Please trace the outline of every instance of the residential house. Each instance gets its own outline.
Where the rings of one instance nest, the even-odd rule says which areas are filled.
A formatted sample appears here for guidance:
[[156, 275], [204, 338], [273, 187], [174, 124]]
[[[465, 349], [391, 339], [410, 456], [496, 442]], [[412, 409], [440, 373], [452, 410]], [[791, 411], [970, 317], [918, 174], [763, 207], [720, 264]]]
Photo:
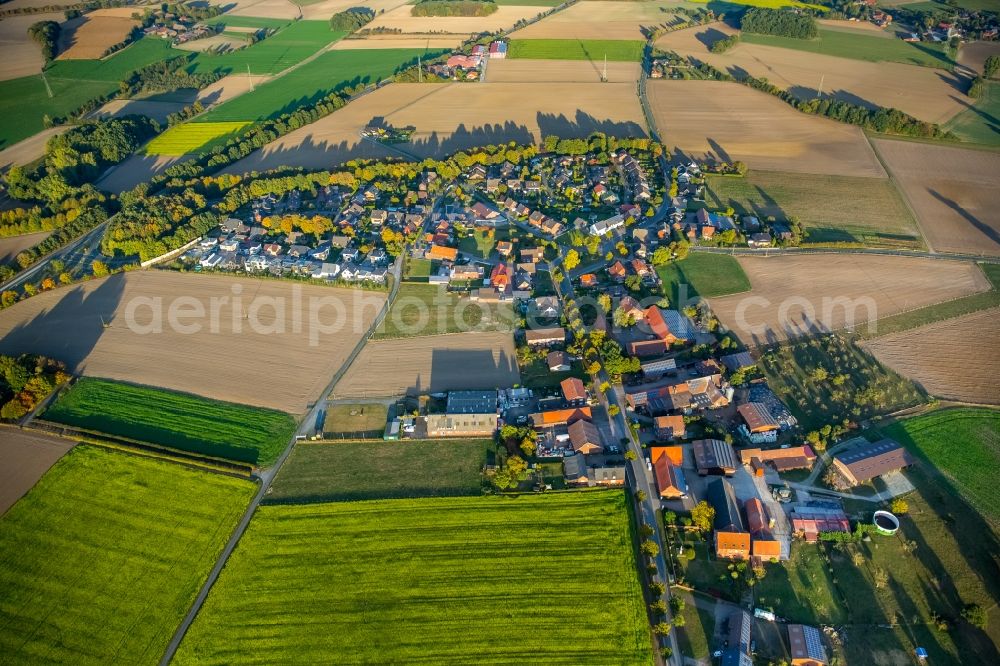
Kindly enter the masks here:
[[566, 337], [566, 332], [564, 328], [560, 327], [529, 329], [525, 330], [525, 337], [527, 345], [536, 346], [551, 346], [557, 344], [564, 344]]
[[630, 317], [636, 322], [642, 322], [645, 317], [645, 311], [641, 308], [636, 300], [631, 295], [625, 295], [619, 301], [618, 308], [624, 312], [625, 316]]
[[668, 359], [662, 359], [641, 363], [640, 368], [644, 379], [651, 380], [659, 379], [668, 373], [677, 370], [676, 360], [672, 358]]
[[336, 278], [340, 271], [340, 266], [335, 263], [328, 263], [324, 262], [320, 264], [319, 268], [313, 271], [312, 278], [317, 279], [329, 279]]
[[746, 502], [744, 506], [747, 517], [747, 525], [751, 538], [751, 558], [755, 563], [768, 562], [775, 559], [780, 559], [782, 555], [781, 544], [773, 535], [772, 530], [774, 523], [773, 519], [769, 516], [766, 508], [759, 498], [754, 497]]
[[604, 220], [598, 221], [592, 224], [589, 229], [591, 235], [598, 236], [606, 235], [617, 229], [624, 227], [625, 221], [622, 215], [618, 214]]
[[506, 258], [510, 257], [513, 251], [513, 244], [509, 241], [498, 241], [496, 245], [496, 249], [499, 255]]
[[453, 262], [457, 259], [458, 252], [457, 248], [448, 247], [436, 244], [432, 244], [425, 254], [425, 258], [432, 260], [448, 261]]
[[755, 362], [749, 352], [744, 351], [723, 356], [719, 359], [726, 368], [731, 371], [735, 371], [754, 366]]
[[596, 287], [598, 283], [596, 275], [592, 273], [587, 273], [580, 276], [579, 280], [580, 286], [585, 288]]
[[570, 441], [575, 452], [585, 455], [589, 455], [602, 453], [604, 449], [600, 433], [598, 429], [592, 422], [582, 419], [576, 421], [569, 426], [568, 430]]
[[540, 247], [534, 248], [522, 248], [519, 252], [519, 257], [521, 262], [532, 263], [537, 263], [542, 261], [544, 257], [544, 249]]
[[658, 440], [684, 439], [686, 429], [683, 416], [677, 415], [670, 415], [668, 416], [658, 416], [654, 418], [654, 429], [655, 435]]
[[558, 317], [561, 311], [561, 306], [558, 298], [554, 296], [542, 296], [534, 299], [532, 303], [534, 315], [539, 317], [552, 318]]
[[590, 473], [590, 485], [613, 486], [624, 486], [626, 477], [626, 466], [604, 466], [593, 468]]
[[577, 421], [582, 420], [592, 420], [592, 409], [588, 406], [582, 407], [575, 407], [563, 409], [552, 410], [531, 414], [530, 417], [536, 429], [541, 429], [559, 426], [571, 425]]
[[562, 351], [553, 351], [548, 353], [546, 359], [550, 372], [562, 372], [569, 371], [571, 366], [570, 365], [568, 355]]
[[728, 640], [721, 656], [720, 666], [753, 666], [752, 652], [751, 648], [752, 642], [752, 616], [744, 610], [737, 610], [730, 614], [728, 621]]
[[509, 270], [506, 264], [502, 263], [498, 263], [493, 268], [491, 272], [489, 281], [491, 286], [499, 290], [504, 290], [510, 287], [511, 277]]
[[683, 448], [678, 446], [671, 447], [651, 447], [650, 452], [650, 457], [660, 497], [666, 499], [674, 499], [686, 497], [688, 493], [688, 488], [682, 467], [683, 463]]
[[749, 533], [745, 527], [732, 484], [727, 479], [717, 478], [708, 483], [706, 489], [706, 500], [715, 508], [714, 531], [716, 557], [727, 559], [749, 559], [751, 542]]
[[702, 439], [693, 441], [692, 447], [697, 470], [700, 476], [713, 475], [719, 475], [732, 476], [736, 471], [738, 464], [738, 459], [732, 447], [723, 440], [713, 439]]
[[560, 386], [562, 394], [567, 404], [577, 406], [585, 404], [588, 398], [588, 394], [585, 384], [581, 379], [574, 377], [569, 377], [560, 382]]
[[913, 464], [914, 460], [913, 456], [898, 443], [889, 439], [884, 439], [877, 442], [857, 447], [851, 450], [834, 456], [833, 465], [851, 487], [870, 481], [875, 478], [891, 472], [900, 470]]
[[264, 254], [270, 257], [277, 257], [283, 253], [283, 248], [281, 245], [273, 243], [269, 243], [262, 246]]
[[563, 459], [563, 467], [564, 477], [567, 482], [576, 485], [587, 485], [589, 482], [587, 465], [585, 456], [580, 454], [565, 456]]
[[628, 274], [627, 270], [620, 260], [619, 260], [606, 269], [611, 278], [618, 282], [624, 282], [624, 281]]
[[821, 633], [816, 627], [798, 624], [788, 624], [787, 628], [791, 660], [791, 666], [827, 666], [828, 660]]

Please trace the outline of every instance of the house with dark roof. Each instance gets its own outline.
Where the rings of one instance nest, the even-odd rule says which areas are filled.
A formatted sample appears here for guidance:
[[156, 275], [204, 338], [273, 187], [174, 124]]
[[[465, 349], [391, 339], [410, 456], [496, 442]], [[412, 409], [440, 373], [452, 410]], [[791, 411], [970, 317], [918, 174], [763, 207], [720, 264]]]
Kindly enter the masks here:
[[752, 666], [751, 647], [752, 628], [753, 618], [747, 611], [739, 610], [733, 612], [728, 619], [728, 637], [727, 646], [722, 655], [721, 666]]
[[751, 434], [756, 434], [770, 432], [775, 432], [779, 430], [779, 424], [773, 417], [763, 403], [751, 402], [738, 406], [737, 411], [744, 422], [747, 429]]
[[563, 465], [564, 478], [569, 483], [585, 485], [589, 482], [588, 473], [589, 472], [584, 455], [577, 454], [563, 457], [562, 461]]
[[791, 666], [825, 666], [829, 664], [821, 633], [817, 628], [799, 624], [789, 624], [787, 627], [791, 660]]
[[735, 371], [755, 365], [753, 358], [750, 353], [744, 351], [723, 356], [719, 359], [725, 367], [731, 371]]
[[732, 446], [722, 440], [712, 439], [703, 439], [692, 442], [692, 448], [699, 476], [714, 475], [732, 476], [737, 469], [738, 461]]
[[561, 344], [565, 342], [566, 334], [565, 328], [559, 327], [531, 329], [525, 330], [525, 338], [528, 345], [533, 346], [550, 346], [556, 344]]
[[590, 455], [603, 452], [603, 444], [599, 430], [592, 422], [583, 419], [580, 419], [571, 424], [568, 429], [569, 438], [575, 452], [585, 455]]
[[715, 508], [714, 529], [714, 535], [716, 556], [720, 558], [743, 559], [749, 559], [750, 555], [751, 537], [745, 526], [737, 499], [732, 484], [724, 478], [718, 478], [708, 483], [706, 489], [706, 500]]
[[884, 474], [906, 468], [915, 462], [911, 454], [897, 442], [889, 439], [884, 439], [877, 442], [861, 446], [835, 456], [833, 463], [835, 468], [844, 478], [850, 486], [855, 486], [869, 481]]
[[570, 370], [571, 367], [568, 355], [563, 351], [552, 351], [547, 354], [546, 359], [550, 372], [562, 372]]
[[682, 439], [685, 435], [686, 429], [683, 416], [677, 415], [670, 415], [668, 416], [658, 416], [654, 418], [654, 432], [657, 439], [661, 440]]

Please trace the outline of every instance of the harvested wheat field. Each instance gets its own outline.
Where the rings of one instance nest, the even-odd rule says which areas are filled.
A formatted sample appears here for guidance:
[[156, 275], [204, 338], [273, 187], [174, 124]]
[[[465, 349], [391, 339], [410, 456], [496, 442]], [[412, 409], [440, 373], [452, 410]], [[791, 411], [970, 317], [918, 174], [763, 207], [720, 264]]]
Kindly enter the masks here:
[[982, 255], [1000, 255], [1000, 188], [997, 183], [997, 176], [1000, 172], [1000, 153], [905, 141], [873, 139], [873, 143], [902, 192], [914, 210], [928, 244], [936, 251]]
[[66, 22], [59, 38], [60, 51], [58, 59], [100, 59], [110, 47], [122, 42], [139, 23], [130, 16], [139, 10], [133, 8], [98, 9], [85, 15], [81, 18]]
[[51, 467], [74, 446], [75, 442], [58, 437], [8, 426], [0, 426], [0, 516], [4, 513], [29, 491], [45, 473]]
[[673, 23], [678, 19], [674, 12], [678, 3], [651, 1], [630, 2], [604, 1], [588, 1], [574, 4], [535, 23], [512, 33], [511, 38], [519, 39], [644, 39], [641, 28]]
[[397, 126], [414, 125], [416, 129], [412, 141], [395, 147], [419, 157], [442, 157], [463, 149], [512, 141], [520, 143], [539, 142], [547, 134], [584, 137], [596, 130], [619, 136], [645, 136], [642, 115], [632, 84], [540, 84], [536, 83], [418, 84], [402, 83], [384, 87], [351, 103], [330, 115], [284, 136], [225, 169], [225, 173], [242, 173], [285, 166], [324, 168], [346, 160], [361, 157], [379, 158], [399, 155], [385, 146], [360, 139], [360, 130], [378, 116]]
[[49, 231], [41, 231], [41, 232], [26, 234], [15, 236], [0, 238], [0, 264], [8, 262], [14, 259], [19, 252], [33, 247], [47, 238], [53, 232]]
[[468, 389], [486, 389], [520, 383], [513, 337], [509, 332], [465, 332], [454, 334], [418, 337], [369, 342], [334, 389], [334, 398], [353, 397], [390, 396]]
[[[386, 299], [384, 293], [216, 275], [196, 275], [154, 270], [124, 274], [52, 291], [21, 302], [0, 312], [0, 354], [39, 353], [65, 361], [75, 372], [192, 393], [211, 398], [300, 414], [316, 398], [365, 332]], [[310, 324], [310, 303], [326, 298], [316, 316], [322, 328]], [[162, 332], [152, 332], [155, 311], [162, 313]], [[219, 302], [214, 325], [211, 317], [212, 298], [230, 298]], [[182, 315], [172, 326], [169, 311], [172, 303]], [[205, 316], [190, 316], [191, 310], [202, 307]], [[295, 315], [297, 293], [302, 317]], [[200, 325], [198, 330], [182, 328], [188, 325]], [[239, 296], [239, 309], [233, 304]]]
[[658, 129], [668, 150], [701, 160], [744, 161], [750, 168], [808, 173], [868, 177], [886, 177], [884, 172], [868, 142], [859, 128], [823, 118], [800, 113], [776, 98], [737, 83], [712, 81], [682, 81], [654, 80], [647, 84], [648, 97]]
[[47, 141], [52, 137], [67, 131], [70, 127], [65, 125], [42, 130], [34, 135], [0, 150], [0, 170], [4, 170], [13, 165], [25, 165], [43, 157]]
[[371, 8], [377, 13], [383, 11], [387, 12], [400, 6], [406, 4], [407, 0], [366, 0], [362, 3], [357, 0], [301, 0], [300, 10], [304, 19], [309, 20], [327, 20], [334, 14], [359, 5]]
[[333, 45], [330, 50], [397, 49], [426, 49], [430, 50], [447, 49], [458, 49], [463, 41], [463, 37], [459, 35], [450, 36], [430, 35], [407, 35], [386, 34], [382, 35], [370, 35], [363, 38], [352, 38], [340, 40]]
[[1000, 404], [1000, 383], [996, 380], [1000, 371], [1000, 308], [982, 311], [860, 343], [884, 365], [919, 384], [930, 394], [944, 399], [983, 404]]
[[[523, 83], [570, 83], [574, 82], [589, 83], [601, 82], [601, 78], [605, 71], [605, 63], [582, 60], [542, 60], [520, 59], [502, 59], [489, 62], [485, 80], [490, 83], [510, 82]], [[608, 62], [606, 66], [607, 81], [611, 83], [635, 83], [641, 74], [641, 62]]]
[[53, 21], [60, 22], [65, 20], [63, 15], [58, 13], [45, 13], [20, 16], [9, 16], [0, 21], [0, 58], [4, 64], [0, 71], [0, 81], [41, 73], [44, 63], [40, 46], [26, 34], [30, 26], [39, 21]]
[[969, 81], [946, 72], [927, 67], [889, 62], [872, 62], [842, 58], [770, 46], [741, 43], [722, 54], [710, 53], [708, 46], [723, 37], [737, 32], [722, 23], [672, 32], [656, 41], [657, 47], [695, 58], [727, 73], [743, 72], [762, 78], [802, 99], [815, 99], [821, 84], [824, 98], [835, 98], [871, 108], [886, 107], [895, 108], [926, 122], [944, 123], [975, 102], [964, 94]]
[[975, 263], [910, 257], [857, 254], [831, 254], [765, 257], [738, 257], [739, 261], [750, 280], [752, 288], [749, 293], [710, 299], [711, 307], [722, 323], [748, 344], [754, 345], [848, 327], [859, 329], [881, 318], [990, 289], [991, 285]]
[[840, 19], [817, 19], [817, 22], [821, 28], [828, 29], [857, 34], [858, 33], [868, 36], [882, 37], [888, 39], [897, 39], [896, 35], [891, 31], [883, 29], [868, 21], [848, 21]]
[[989, 57], [995, 55], [1000, 55], [1000, 42], [971, 42], [961, 46], [957, 59], [958, 64], [967, 68], [978, 74], [982, 73], [985, 60]]
[[176, 49], [193, 52], [201, 52], [218, 49], [221, 52], [227, 52], [234, 51], [247, 46], [247, 42], [245, 38], [233, 37], [223, 34], [217, 34], [205, 38], [189, 41], [175, 46]]
[[400, 30], [404, 33], [428, 33], [432, 32], [468, 35], [484, 32], [499, 32], [509, 30], [520, 20], [532, 18], [550, 9], [544, 6], [500, 5], [495, 13], [479, 17], [446, 17], [434, 16], [424, 17], [411, 15], [412, 5], [402, 5], [377, 16], [373, 21], [364, 27], [371, 29], [383, 28]]
[[[220, 2], [212, 2], [227, 8], [226, 13], [235, 16], [245, 16], [266, 18], [287, 19], [291, 20], [301, 17], [300, 7], [289, 0], [225, 0]], [[326, 15], [327, 20], [333, 14]]]

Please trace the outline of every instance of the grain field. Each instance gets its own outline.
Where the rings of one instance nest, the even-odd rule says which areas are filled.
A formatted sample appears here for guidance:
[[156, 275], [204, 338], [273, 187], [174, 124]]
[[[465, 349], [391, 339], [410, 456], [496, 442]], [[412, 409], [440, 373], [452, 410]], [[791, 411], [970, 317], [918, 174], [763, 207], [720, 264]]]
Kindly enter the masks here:
[[635, 83], [641, 74], [641, 62], [607, 62], [580, 60], [543, 60], [521, 59], [503, 59], [489, 62], [485, 80], [490, 83], [510, 82], [525, 83], [599, 83], [606, 72], [608, 83]]
[[518, 21], [531, 18], [550, 9], [542, 6], [500, 5], [496, 11], [486, 16], [476, 17], [467, 17], [415, 16], [411, 15], [412, 5], [403, 5], [378, 15], [366, 28], [373, 29], [383, 28], [395, 30], [399, 30], [403, 33], [428, 33], [432, 32], [468, 35], [485, 32], [499, 32], [511, 29]]
[[138, 23], [131, 15], [136, 9], [124, 7], [111, 9], [99, 9], [91, 12], [78, 19], [67, 21], [59, 37], [60, 51], [58, 58], [62, 60], [77, 59], [100, 59], [108, 49], [124, 40]]
[[658, 1], [619, 2], [611, 0], [578, 2], [535, 23], [512, 33], [511, 37], [515, 39], [644, 39], [641, 28], [674, 23], [677, 19], [676, 13], [677, 3]]

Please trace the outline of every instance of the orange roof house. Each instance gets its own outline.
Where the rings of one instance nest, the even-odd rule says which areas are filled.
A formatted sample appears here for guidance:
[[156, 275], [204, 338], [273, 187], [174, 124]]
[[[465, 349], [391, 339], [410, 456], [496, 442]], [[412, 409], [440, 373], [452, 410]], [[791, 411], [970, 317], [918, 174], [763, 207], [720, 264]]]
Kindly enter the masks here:
[[606, 269], [609, 275], [618, 280], [624, 280], [628, 273], [626, 267], [619, 261], [615, 261], [617, 262]]
[[677, 415], [659, 416], [654, 418], [654, 429], [657, 439], [667, 440], [681, 438], [685, 437], [685, 425], [683, 416]]
[[747, 524], [751, 538], [751, 555], [755, 561], [768, 561], [781, 557], [781, 543], [775, 539], [771, 531], [772, 522], [763, 503], [756, 497], [746, 502], [744, 506], [747, 517]]
[[654, 335], [668, 345], [677, 342], [678, 338], [671, 331], [669, 326], [665, 320], [659, 307], [654, 305], [649, 307], [644, 311], [643, 316], [647, 324]]
[[587, 392], [583, 381], [575, 377], [570, 377], [560, 381], [560, 387], [566, 401], [571, 404], [576, 404], [587, 401]]
[[509, 256], [513, 251], [513, 244], [509, 241], [498, 241], [496, 247], [499, 254], [505, 257]]
[[591, 273], [582, 274], [579, 279], [581, 287], [593, 287], [597, 285], [597, 279], [595, 275]]
[[[682, 470], [679, 465], [674, 463], [673, 457], [664, 451], [653, 459], [653, 466], [660, 498], [671, 499], [682, 498], [686, 496], [688, 492], [686, 481]], [[674, 448], [679, 449], [681, 447], [656, 447], [661, 450]]]
[[571, 425], [579, 420], [584, 419], [588, 421], [592, 419], [592, 411], [590, 406], [553, 410], [532, 414], [531, 418], [536, 428], [541, 428], [552, 427], [560, 425]]
[[627, 295], [621, 298], [619, 302], [619, 308], [623, 310], [625, 314], [631, 316], [634, 320], [638, 322], [643, 320], [645, 314], [634, 297]]
[[426, 253], [426, 258], [432, 260], [455, 261], [457, 257], [458, 249], [434, 244], [430, 247]]
[[794, 447], [765, 450], [757, 448], [745, 448], [738, 451], [743, 465], [750, 465], [754, 459], [770, 464], [778, 471], [786, 471], [794, 469], [811, 469], [816, 458], [815, 454], [808, 445]]
[[683, 446], [654, 446], [649, 449], [651, 462], [656, 463], [661, 457], [667, 457], [672, 464], [679, 467], [683, 465]]
[[510, 274], [507, 266], [503, 263], [498, 263], [492, 269], [490, 277], [490, 285], [496, 288], [501, 289], [506, 288], [510, 283]]
[[749, 559], [750, 553], [751, 539], [748, 533], [740, 532], [716, 531], [716, 556], [720, 558], [731, 559]]

